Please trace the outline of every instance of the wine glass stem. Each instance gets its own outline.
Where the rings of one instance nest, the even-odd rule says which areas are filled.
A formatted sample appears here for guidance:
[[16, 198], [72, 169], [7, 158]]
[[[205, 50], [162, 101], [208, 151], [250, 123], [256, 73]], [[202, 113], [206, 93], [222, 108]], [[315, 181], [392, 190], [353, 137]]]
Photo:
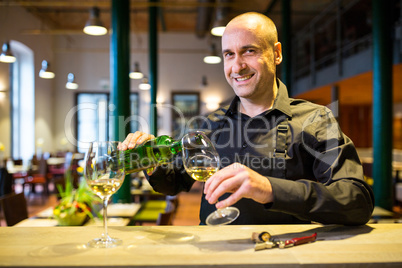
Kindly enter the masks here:
[[104, 233], [103, 235], [106, 240], [108, 238], [107, 221], [107, 207], [109, 199], [109, 196], [108, 196], [103, 199], [103, 219]]

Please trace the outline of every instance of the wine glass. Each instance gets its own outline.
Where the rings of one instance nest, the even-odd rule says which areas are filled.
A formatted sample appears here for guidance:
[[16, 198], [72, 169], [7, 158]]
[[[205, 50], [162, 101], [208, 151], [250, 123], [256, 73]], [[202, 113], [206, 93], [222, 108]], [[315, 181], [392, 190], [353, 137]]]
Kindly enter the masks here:
[[[204, 132], [199, 131], [195, 131], [185, 135], [182, 139], [182, 148], [183, 162], [186, 172], [195, 180], [204, 182], [212, 176], [219, 169], [220, 163], [219, 155], [211, 141]], [[222, 209], [218, 209], [212, 213], [207, 217], [206, 222], [209, 225], [223, 225], [231, 223], [238, 217], [240, 213], [238, 209], [234, 207], [227, 207]]]
[[109, 237], [107, 230], [107, 207], [110, 196], [116, 192], [121, 186], [124, 180], [125, 175], [124, 156], [123, 151], [119, 150], [118, 147], [119, 142], [113, 141], [106, 141], [102, 142], [94, 142], [89, 144], [89, 147], [85, 157], [85, 168], [84, 172], [87, 183], [93, 192], [101, 198], [103, 202], [103, 220], [104, 232], [100, 238], [95, 238], [88, 243], [89, 246], [99, 248], [105, 248], [114, 247], [122, 243], [121, 239]]

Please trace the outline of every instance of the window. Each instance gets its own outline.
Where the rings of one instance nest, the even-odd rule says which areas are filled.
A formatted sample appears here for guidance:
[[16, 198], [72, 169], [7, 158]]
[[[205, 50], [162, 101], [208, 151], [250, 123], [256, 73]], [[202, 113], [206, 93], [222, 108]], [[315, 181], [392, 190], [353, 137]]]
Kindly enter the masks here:
[[[131, 116], [135, 116], [134, 117], [139, 115], [139, 99], [138, 94], [130, 94], [130, 106]], [[138, 130], [139, 130], [139, 123], [137, 119], [133, 118], [132, 119], [130, 122], [130, 132], [134, 132]]]
[[[77, 93], [77, 107], [76, 120], [77, 124], [76, 128], [77, 132], [77, 142], [78, 140], [77, 148], [79, 152], [84, 153], [86, 152], [86, 148], [85, 143], [100, 140], [108, 140], [109, 138], [108, 132], [109, 126], [109, 108], [108, 110], [109, 102], [109, 93]], [[139, 109], [138, 93], [132, 93], [130, 96], [130, 107], [132, 116], [138, 115]], [[131, 120], [131, 131], [136, 131], [138, 128], [138, 124], [137, 120]]]
[[77, 96], [77, 129], [78, 151], [84, 153], [85, 151], [85, 147], [83, 143], [91, 142], [97, 140], [108, 140], [107, 129], [107, 118], [108, 94], [104, 93], [99, 94], [89, 93], [79, 93]]
[[189, 129], [195, 129], [199, 128], [199, 123], [197, 120], [193, 120], [200, 114], [200, 98], [198, 92], [172, 92], [172, 102], [174, 109], [172, 116], [172, 138], [178, 139], [182, 137], [184, 133], [188, 132]]
[[22, 43], [15, 41], [11, 41], [9, 46], [12, 46], [13, 52], [17, 59], [16, 63], [13, 63], [10, 69], [11, 107], [11, 145], [12, 143], [11, 154], [14, 159], [30, 160], [35, 153], [35, 110], [34, 73], [34, 58], [33, 51]]

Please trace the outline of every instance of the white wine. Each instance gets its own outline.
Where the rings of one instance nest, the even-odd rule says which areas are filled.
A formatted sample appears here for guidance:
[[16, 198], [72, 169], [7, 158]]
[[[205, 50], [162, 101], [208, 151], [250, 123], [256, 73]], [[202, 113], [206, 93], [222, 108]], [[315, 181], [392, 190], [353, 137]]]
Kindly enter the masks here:
[[113, 194], [119, 189], [122, 184], [124, 176], [120, 180], [119, 178], [115, 178], [109, 179], [109, 175], [105, 175], [100, 178], [96, 180], [88, 180], [87, 182], [88, 184], [92, 190], [94, 192], [99, 196], [102, 198]]
[[217, 168], [215, 167], [193, 167], [191, 168], [186, 170], [190, 175], [193, 179], [199, 181], [204, 182], [212, 176], [217, 170]]

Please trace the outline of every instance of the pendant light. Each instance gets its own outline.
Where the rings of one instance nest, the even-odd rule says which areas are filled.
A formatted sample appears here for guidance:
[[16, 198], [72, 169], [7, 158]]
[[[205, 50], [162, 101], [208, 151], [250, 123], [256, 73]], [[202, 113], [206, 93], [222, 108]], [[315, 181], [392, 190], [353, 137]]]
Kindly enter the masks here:
[[2, 51], [0, 55], [0, 62], [8, 63], [12, 63], [16, 61], [16, 57], [13, 55], [11, 51], [9, 42], [5, 42], [2, 47]]
[[217, 6], [218, 4], [218, 6], [215, 13], [215, 19], [211, 30], [211, 34], [215, 36], [222, 36], [225, 29], [226, 25], [229, 21], [228, 17], [229, 9], [226, 5], [232, 1], [230, 0], [218, 0]]
[[217, 64], [221, 62], [221, 58], [218, 56], [216, 51], [215, 44], [211, 44], [210, 49], [210, 54], [208, 56], [204, 57], [204, 62], [208, 64]]
[[139, 89], [142, 90], [149, 90], [151, 89], [151, 85], [149, 84], [148, 79], [147, 77], [143, 77], [142, 81], [139, 85]]
[[42, 63], [42, 68], [39, 73], [39, 77], [46, 79], [52, 79], [56, 76], [55, 75], [50, 69], [50, 64], [45, 60], [43, 60]]
[[78, 89], [79, 86], [78, 85], [75, 81], [75, 77], [73, 73], [69, 73], [67, 77], [67, 81], [66, 86], [67, 89], [75, 90]]
[[90, 10], [90, 16], [83, 30], [86, 34], [90, 35], [99, 36], [104, 35], [107, 33], [107, 29], [103, 26], [103, 24], [100, 19], [100, 11], [98, 7], [92, 7]]
[[132, 79], [142, 79], [144, 76], [142, 72], [140, 71], [139, 64], [140, 63], [136, 62], [134, 64], [134, 70], [129, 73], [129, 77]]
[[216, 22], [211, 30], [211, 34], [215, 36], [222, 36], [226, 27], [227, 26], [223, 26], [218, 22]]
[[218, 11], [216, 20], [214, 22], [213, 26], [211, 30], [211, 34], [215, 36], [222, 36], [226, 27], [227, 21], [220, 15], [218, 14], [222, 14], [222, 13]]

